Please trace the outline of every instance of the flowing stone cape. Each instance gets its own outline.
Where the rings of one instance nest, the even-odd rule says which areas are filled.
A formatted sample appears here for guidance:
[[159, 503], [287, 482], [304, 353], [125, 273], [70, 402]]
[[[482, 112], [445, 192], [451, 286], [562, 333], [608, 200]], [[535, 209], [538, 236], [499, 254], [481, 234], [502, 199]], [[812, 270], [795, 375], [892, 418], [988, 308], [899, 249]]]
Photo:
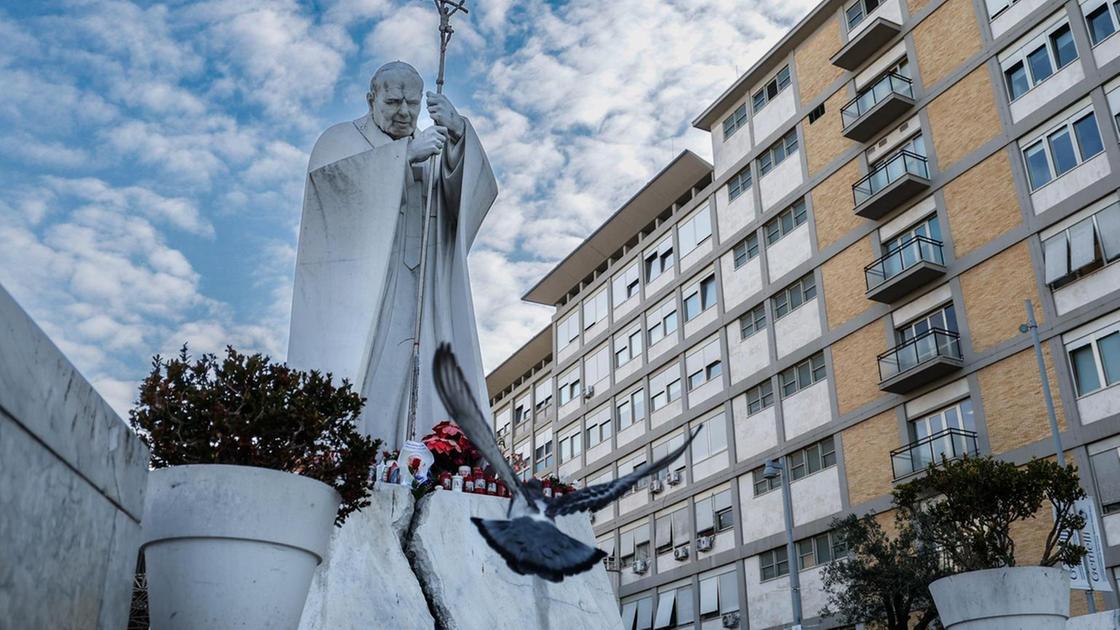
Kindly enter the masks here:
[[[360, 427], [365, 433], [387, 440], [390, 446], [402, 444], [406, 429], [399, 409], [407, 406], [410, 365], [402, 359], [405, 344], [410, 352], [415, 319], [392, 318], [395, 308], [414, 309], [415, 294], [403, 295], [393, 284], [401, 273], [398, 222], [406, 209], [423, 211], [423, 203], [406, 201], [407, 184], [414, 178], [406, 157], [409, 138], [395, 140], [380, 131], [369, 116], [329, 128], [317, 141], [310, 160], [300, 229], [287, 364], [295, 368], [333, 373], [336, 382], [349, 379], [367, 400]], [[467, 376], [474, 381], [476, 398], [482, 406], [488, 401], [468, 275], [467, 255], [479, 228], [497, 194], [497, 185], [486, 155], [469, 121], [461, 141], [461, 160], [453, 166], [441, 159], [435, 194], [437, 214], [430, 237], [425, 308], [421, 339], [420, 399], [416, 431], [420, 437], [437, 422], [448, 417], [434, 390], [429, 366], [439, 341], [451, 342]]]

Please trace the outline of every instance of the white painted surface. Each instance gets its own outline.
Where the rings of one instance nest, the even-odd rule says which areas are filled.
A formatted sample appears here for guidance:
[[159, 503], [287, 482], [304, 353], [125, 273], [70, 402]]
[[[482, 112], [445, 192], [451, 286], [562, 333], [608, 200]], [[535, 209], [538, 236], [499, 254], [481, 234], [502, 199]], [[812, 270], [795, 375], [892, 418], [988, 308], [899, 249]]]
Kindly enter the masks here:
[[923, 395], [906, 403], [905, 410], [907, 418], [912, 418], [939, 408], [946, 405], [950, 402], [966, 396], [969, 392], [967, 379], [960, 379]]
[[617, 432], [617, 447], [621, 448], [635, 441], [645, 433], [645, 420], [643, 419]]
[[747, 416], [747, 404], [745, 396], [740, 396], [733, 399], [734, 427], [734, 433], [737, 457], [739, 461], [747, 460], [777, 446], [778, 440], [776, 412], [776, 406], [769, 407], [751, 416]]
[[[875, 60], [855, 76], [854, 82], [857, 92], [862, 90], [871, 82], [876, 79], [889, 68], [896, 64], [906, 53], [905, 41], [900, 41], [880, 54]], [[863, 20], [862, 24], [857, 26], [857, 30], [863, 24], [870, 23], [874, 18]], [[881, 3], [872, 14], [873, 15], [883, 6]]]
[[712, 306], [684, 324], [684, 332], [686, 339], [715, 322], [718, 317], [718, 304], [713, 304]]
[[646, 295], [650, 296], [654, 294], [659, 290], [670, 283], [675, 277], [675, 261], [677, 254], [675, 250], [673, 256], [674, 260], [674, 264], [651, 282], [646, 285]]
[[688, 399], [689, 409], [694, 408], [709, 400], [723, 391], [723, 381], [721, 375], [688, 392]]
[[888, 153], [895, 147], [912, 136], [920, 130], [920, 124], [918, 116], [916, 115], [901, 123], [895, 128], [881, 138], [872, 146], [867, 149], [866, 156], [869, 163], [873, 163]]
[[655, 427], [660, 426], [681, 414], [683, 409], [682, 401], [679, 397], [678, 399], [668, 404], [656, 411], [652, 412], [651, 417], [651, 427]]
[[824, 379], [782, 400], [782, 405], [784, 432], [787, 441], [816, 427], [826, 424], [832, 420], [828, 380]]
[[[1036, 215], [1040, 214], [1088, 186], [1109, 176], [1110, 169], [1106, 152], [1101, 153], [1080, 164], [1056, 179], [1031, 193], [1032, 206]], [[1108, 136], [1102, 132], [1102, 139]]]
[[573, 340], [563, 347], [557, 349], [557, 363], [562, 362], [577, 353], [581, 346], [580, 340], [578, 337], [574, 340]]
[[1120, 287], [1120, 264], [1113, 263], [1108, 265], [1057, 289], [1052, 292], [1058, 314], [1062, 315], [1114, 292]]
[[928, 216], [936, 211], [936, 205], [934, 197], [930, 195], [917, 203], [906, 211], [882, 225], [879, 229], [880, 242], [884, 242], [915, 224], [920, 220]]
[[592, 463], [604, 457], [610, 453], [612, 449], [611, 440], [608, 439], [586, 450], [585, 454], [588, 464]]
[[1036, 9], [1046, 4], [1046, 0], [1019, 0], [1001, 13], [991, 20], [991, 28], [993, 37], [997, 38], [1004, 34], [1029, 15]]
[[1014, 628], [1020, 630], [1065, 630], [1070, 608], [1070, 592], [1068, 571], [1057, 567], [1019, 566], [961, 573], [934, 581], [929, 588], [937, 608], [942, 625], [948, 630], [984, 630], [994, 628]]
[[761, 256], [757, 256], [743, 264], [739, 269], [734, 269], [734, 252], [729, 252], [721, 257], [722, 296], [725, 312], [733, 310], [734, 308], [759, 292], [762, 288]]
[[892, 325], [896, 328], [931, 310], [935, 307], [952, 299], [951, 287], [946, 283], [927, 292], [904, 305], [895, 309], [892, 313]]
[[602, 334], [606, 332], [609, 326], [610, 319], [609, 316], [603, 318], [587, 329], [583, 333], [584, 338], [589, 344], [593, 342]]
[[645, 505], [649, 502], [649, 493], [647, 489], [641, 488], [636, 488], [635, 490], [623, 496], [618, 502], [618, 511], [620, 517]]
[[1083, 615], [1070, 618], [1067, 623], [1066, 630], [1115, 630], [1120, 627], [1120, 610], [1111, 610], [1089, 615]]
[[[791, 487], [791, 499], [793, 506], [795, 526], [800, 525], [835, 514], [841, 510], [838, 466], [832, 466], [792, 482]], [[784, 531], [781, 490], [777, 488], [758, 497], [753, 497], [753, 483], [751, 475], [747, 474], [740, 478], [740, 492], [744, 542], [748, 543]]]
[[801, 161], [800, 150], [788, 156], [768, 173], [759, 179], [761, 201], [763, 214], [773, 207], [773, 206], [792, 192], [803, 182], [804, 176]]
[[1112, 513], [1102, 517], [1107, 546], [1116, 546], [1120, 545], [1120, 513]]
[[643, 366], [643, 359], [639, 356], [629, 361], [620, 367], [615, 369], [615, 382], [619, 384]]
[[694, 265], [701, 261], [707, 254], [711, 252], [715, 238], [714, 233], [699, 244], [690, 252], [681, 259], [680, 266], [682, 273], [686, 272]]
[[[696, 555], [697, 559], [702, 559], [710, 557], [731, 549], [735, 548], [734, 535], [734, 530], [730, 529], [715, 534], [712, 549], [708, 551], [696, 551]], [[716, 622], [720, 621], [717, 617]]]
[[769, 328], [760, 331], [745, 339], [741, 339], [740, 327], [737, 320], [726, 328], [727, 334], [729, 353], [728, 367], [732, 384], [748, 378], [769, 365], [769, 355], [768, 340]]
[[1120, 37], [1114, 36], [1109, 37], [1093, 48], [1093, 55], [1098, 68], [1120, 57]]
[[716, 192], [716, 218], [719, 237], [723, 243], [732, 238], [751, 221], [756, 217], [756, 212], [753, 187], [737, 197], [732, 201], [728, 201], [728, 188], [725, 184]]
[[1120, 384], [1115, 384], [1082, 397], [1077, 400], [1077, 406], [1082, 425], [1087, 425], [1116, 414], [1120, 412]]
[[[775, 99], [771, 101], [759, 112], [755, 114], [753, 127], [756, 141], [762, 141], [785, 125], [796, 112], [796, 104], [793, 86], [792, 84], [777, 95]], [[767, 77], [768, 80], [773, 77]]]
[[814, 298], [777, 321], [773, 325], [777, 348], [777, 357], [781, 358], [800, 348], [821, 336], [822, 332], [822, 325], [819, 311], [818, 298]]
[[698, 481], [721, 471], [727, 470], [729, 463], [729, 458], [728, 451], [725, 450], [693, 464], [693, 471], [692, 476], [693, 480]]
[[637, 307], [641, 300], [641, 293], [640, 289], [637, 293], [629, 298], [623, 303], [613, 307], [612, 313], [615, 321], [619, 321], [623, 319]]
[[781, 282], [782, 277], [810, 258], [812, 254], [812, 250], [809, 227], [809, 222], [807, 221], [767, 248], [767, 261], [769, 277], [772, 282]]
[[852, 39], [870, 25], [877, 17], [882, 17], [892, 21], [898, 24], [902, 23], [900, 0], [887, 0], [879, 5], [876, 9], [870, 12], [862, 21], [849, 31], [848, 41]]
[[582, 454], [581, 454], [560, 465], [558, 470], [560, 479], [572, 481], [582, 466]]
[[680, 331], [680, 326], [678, 329], [651, 346], [647, 350], [648, 359], [651, 364], [656, 362], [659, 358], [675, 347], [679, 341]]
[[717, 179], [748, 153], [752, 145], [750, 124], [734, 132], [730, 138], [724, 139], [723, 134], [723, 121], [742, 104], [747, 103], [748, 119], [750, 107], [749, 101], [750, 93], [729, 106], [726, 112], [712, 127], [711, 133], [714, 167], [714, 175]]
[[1010, 110], [1013, 121], [1018, 122], [1054, 99], [1065, 93], [1085, 77], [1083, 67], [1080, 58], [1069, 64], [1010, 103]]
[[[788, 575], [762, 582], [760, 577], [759, 556], [755, 555], [744, 561], [747, 584], [747, 604], [752, 628], [772, 628], [793, 622], [790, 593], [790, 581]], [[826, 602], [822, 578], [823, 567], [811, 567], [799, 573], [802, 596], [802, 609], [804, 617], [815, 616]]]
[[750, 543], [770, 535], [784, 531], [783, 511], [783, 503], [780, 489], [773, 490], [755, 498], [753, 494], [753, 485], [752, 476], [748, 473], [740, 478], [740, 501], [742, 528], [744, 543]]

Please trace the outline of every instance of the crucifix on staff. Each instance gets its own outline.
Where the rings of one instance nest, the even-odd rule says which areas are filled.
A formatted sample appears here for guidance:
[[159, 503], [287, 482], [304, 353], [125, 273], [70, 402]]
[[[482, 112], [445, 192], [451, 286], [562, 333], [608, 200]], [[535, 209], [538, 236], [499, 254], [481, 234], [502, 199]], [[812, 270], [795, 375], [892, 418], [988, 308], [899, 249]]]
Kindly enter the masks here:
[[[399, 60], [385, 64], [373, 74], [366, 97], [369, 112], [358, 119], [333, 126], [321, 135], [311, 154], [302, 218], [288, 360], [293, 367], [331, 372], [335, 380], [348, 379], [367, 400], [359, 428], [393, 446], [400, 446], [449, 416], [435, 392], [428, 367], [440, 342], [453, 345], [478, 401], [487, 398], [466, 259], [479, 228], [497, 194], [497, 185], [485, 152], [471, 124], [442, 92], [448, 44], [452, 37], [451, 16], [468, 11], [461, 0], [433, 0], [439, 14], [440, 60], [435, 92], [424, 92], [424, 80], [412, 66]], [[434, 125], [420, 131], [416, 128], [423, 97]]]

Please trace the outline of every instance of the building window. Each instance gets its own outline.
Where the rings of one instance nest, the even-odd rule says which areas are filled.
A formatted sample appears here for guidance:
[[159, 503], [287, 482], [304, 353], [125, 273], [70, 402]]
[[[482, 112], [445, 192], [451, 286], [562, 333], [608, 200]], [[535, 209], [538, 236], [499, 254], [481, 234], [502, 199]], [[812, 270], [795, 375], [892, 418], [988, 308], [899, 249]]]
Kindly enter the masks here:
[[739, 611], [739, 600], [737, 572], [733, 570], [721, 575], [709, 577], [700, 580], [701, 606], [701, 618], [711, 618]]
[[765, 175], [782, 162], [788, 157], [796, 153], [798, 149], [798, 142], [796, 127], [791, 130], [774, 144], [758, 158], [760, 177]]
[[579, 339], [580, 332], [579, 319], [579, 312], [575, 311], [565, 319], [561, 320], [557, 327], [557, 344], [558, 350], [567, 347], [570, 343]]
[[534, 385], [534, 391], [535, 409], [539, 412], [551, 404], [553, 383], [550, 377]]
[[734, 269], [739, 269], [750, 260], [758, 256], [759, 252], [759, 246], [758, 237], [756, 232], [752, 232], [741, 241], [733, 247], [733, 257]]
[[799, 571], [811, 567], [828, 563], [835, 559], [841, 558], [847, 555], [847, 548], [837, 534], [830, 531], [796, 542]]
[[639, 265], [635, 262], [623, 272], [616, 276], [612, 281], [613, 305], [617, 307], [627, 301], [632, 297], [637, 296], [640, 288]]
[[[691, 586], [686, 586], [675, 589], [661, 592], [658, 597], [658, 606], [653, 628], [657, 630], [691, 624], [694, 620], [694, 615]], [[630, 627], [623, 630], [632, 630]]]
[[1120, 24], [1120, 1], [1108, 0], [1092, 0], [1080, 4], [1086, 21], [1091, 42], [1094, 46], [1100, 43], [1117, 31]]
[[745, 127], [747, 123], [747, 106], [744, 102], [730, 114], [722, 123], [723, 133], [723, 140], [725, 141], [733, 135], [738, 130]]
[[672, 235], [670, 234], [654, 249], [645, 254], [646, 282], [651, 282], [664, 273], [672, 270], [673, 260], [673, 246]]
[[582, 447], [583, 441], [582, 436], [582, 432], [578, 431], [564, 437], [559, 440], [560, 462], [564, 463], [578, 457], [582, 452]]
[[702, 535], [729, 530], [734, 526], [734, 518], [732, 504], [731, 490], [727, 489], [706, 498], [695, 500], [695, 508], [697, 528], [697, 534]]
[[688, 529], [688, 511], [686, 507], [682, 507], [674, 512], [657, 517], [654, 526], [654, 545], [657, 552], [662, 553], [667, 552], [676, 545], [687, 543], [690, 538], [690, 533]]
[[760, 573], [761, 581], [767, 581], [789, 574], [787, 547], [783, 546], [762, 553], [759, 557]]
[[534, 457], [534, 473], [540, 473], [551, 469], [553, 464], [553, 443], [550, 435], [546, 440], [535, 448]]
[[781, 92], [791, 84], [791, 78], [788, 65], [782, 67], [770, 81], [752, 95], [752, 103], [753, 111], [757, 113], [777, 97], [780, 92]]
[[1009, 100], [1014, 101], [1063, 67], [1077, 59], [1078, 55], [1068, 22], [1064, 21], [1054, 25], [1001, 62]]
[[681, 256], [686, 256], [694, 250], [697, 246], [710, 238], [711, 234], [711, 220], [709, 207], [705, 206], [696, 214], [679, 225], [678, 234]]
[[[656, 461], [666, 456], [672, 451], [681, 446], [684, 442], [684, 434], [681, 433], [652, 447], [652, 459]], [[686, 465], [685, 459], [683, 455], [674, 462], [670, 466], [682, 481], [685, 475]], [[669, 469], [663, 469], [657, 473], [657, 478], [663, 481], [668, 477]], [[685, 532], [681, 540], [686, 540], [690, 535], [687, 531], [687, 520], [682, 525], [681, 532]], [[684, 515], [683, 510], [678, 514]]]
[[642, 331], [639, 327], [626, 334], [618, 336], [614, 339], [615, 351], [616, 367], [621, 367], [633, 360], [640, 358], [642, 350]]
[[993, 19], [1002, 13], [1008, 8], [1020, 0], [985, 0], [988, 11], [989, 19]]
[[773, 244], [791, 232], [797, 227], [805, 223], [807, 219], [806, 206], [803, 198], [787, 208], [765, 224], [764, 229], [766, 236], [766, 242], [768, 246]]
[[1120, 258], [1120, 202], [1117, 202], [1057, 233], [1042, 242], [1045, 264], [1045, 280], [1053, 288], [1058, 288], [1090, 273]]
[[594, 416], [587, 419], [586, 438], [586, 445], [588, 449], [599, 444], [610, 440], [612, 433], [612, 421], [608, 410], [604, 413], [599, 413]]
[[722, 372], [722, 367], [720, 347], [720, 341], [718, 335], [702, 347], [690, 353], [685, 358], [689, 392], [711, 381], [719, 378]]
[[778, 320], [807, 302], [815, 298], [816, 294], [815, 280], [812, 271], [787, 287], [771, 299], [774, 310], [774, 319]]
[[877, 8], [880, 4], [879, 0], [858, 0], [845, 9], [847, 24], [849, 31], [864, 20], [864, 18]]
[[727, 439], [726, 419], [722, 412], [700, 423], [703, 428], [700, 433], [691, 444], [692, 460], [695, 463], [727, 450]]
[[808, 115], [808, 121], [810, 125], [814, 123], [823, 116], [826, 110], [824, 101], [811, 110]]
[[789, 454], [786, 459], [786, 467], [790, 472], [790, 482], [795, 481], [836, 464], [836, 457], [833, 437], [830, 436], [804, 448]]
[[822, 353], [818, 353], [805, 360], [783, 371], [779, 375], [782, 398], [788, 397], [826, 378], [826, 368]]
[[772, 380], [768, 379], [747, 390], [745, 394], [747, 402], [747, 413], [748, 417], [772, 406], [774, 401]]
[[[937, 341], [934, 336], [927, 334], [934, 330], [950, 331], [954, 333], [958, 332], [958, 324], [956, 319], [954, 306], [950, 303], [933, 311], [922, 317], [896, 329], [896, 341], [900, 345], [913, 341], [920, 337], [927, 340], [929, 345], [935, 345]], [[918, 347], [918, 356], [925, 356], [937, 351], [932, 348], [925, 350]]]
[[650, 379], [651, 409], [656, 412], [671, 403], [679, 399], [681, 391], [680, 379], [677, 365], [673, 365]]
[[1097, 495], [1101, 505], [1102, 513], [1106, 515], [1120, 512], [1120, 448], [1114, 445], [1099, 452], [1094, 453], [1094, 445], [1090, 445], [1090, 465], [1097, 490]]
[[780, 488], [781, 484], [780, 477], [767, 478], [763, 475], [764, 467], [760, 467], [752, 471], [753, 491], [755, 497], [760, 496], [776, 489]]
[[508, 447], [507, 437], [509, 437], [511, 424], [511, 413], [508, 407], [495, 414], [495, 434], [503, 449]]
[[583, 321], [585, 330], [590, 328], [607, 317], [609, 313], [608, 308], [608, 298], [607, 291], [604, 289], [583, 303]]
[[1078, 396], [1084, 396], [1120, 382], [1120, 321], [1100, 329], [1066, 346]]
[[559, 404], [562, 406], [574, 400], [578, 400], [582, 392], [581, 383], [578, 369], [570, 372], [560, 379], [558, 386], [559, 392]]
[[752, 184], [752, 176], [750, 163], [741, 170], [730, 178], [728, 182], [728, 200], [733, 201], [751, 188]]
[[599, 383], [609, 379], [610, 373], [610, 351], [605, 345], [584, 359], [584, 379], [589, 387], [589, 396], [591, 395], [590, 389]]
[[675, 333], [678, 327], [678, 318], [675, 299], [670, 298], [648, 314], [647, 318], [649, 345], [652, 346], [666, 337]]
[[1031, 190], [1036, 190], [1088, 159], [1104, 151], [1102, 141], [1094, 114], [1090, 106], [1057, 126], [1036, 141], [1028, 145], [1022, 150]]
[[688, 292], [684, 299], [684, 309], [686, 321], [690, 321], [703, 312], [707, 310], [716, 304], [716, 286], [715, 275], [711, 274], [703, 279]]
[[645, 407], [645, 396], [644, 389], [638, 389], [619, 399], [616, 399], [616, 408], [618, 415], [619, 429], [620, 431], [627, 428], [636, 422], [643, 420], [646, 416]]
[[760, 304], [745, 313], [739, 318], [740, 338], [744, 340], [765, 329], [766, 325], [765, 304]]

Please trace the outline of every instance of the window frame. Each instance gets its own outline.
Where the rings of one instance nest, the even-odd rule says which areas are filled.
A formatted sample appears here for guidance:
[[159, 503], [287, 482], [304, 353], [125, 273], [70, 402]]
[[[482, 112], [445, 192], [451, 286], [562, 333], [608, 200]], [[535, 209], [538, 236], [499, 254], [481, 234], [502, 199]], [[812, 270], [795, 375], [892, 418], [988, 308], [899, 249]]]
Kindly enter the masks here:
[[758, 257], [760, 252], [760, 248], [758, 232], [752, 231], [736, 244], [732, 249], [732, 261], [734, 270], [738, 270], [751, 260]]
[[[801, 198], [780, 212], [764, 224], [763, 228], [767, 249], [796, 230], [808, 221], [805, 199]], [[787, 218], [789, 224], [787, 228]]]
[[[748, 119], [747, 102], [743, 102], [722, 121], [723, 141], [725, 142], [738, 131], [747, 126]], [[730, 127], [728, 123], [731, 123]]]
[[795, 126], [764, 151], [757, 159], [760, 179], [771, 172], [792, 155], [799, 152], [799, 142], [797, 136], [797, 127]]
[[[1104, 145], [1104, 138], [1101, 134], [1099, 122], [1096, 118], [1095, 109], [1091, 103], [1064, 119], [1060, 122], [1047, 128], [1046, 131], [1031, 139], [1028, 143], [1020, 143], [1019, 153], [1022, 159], [1030, 190], [1033, 193], [1056, 181], [1091, 159], [1105, 152]], [[1075, 155], [1079, 159], [1074, 165], [1059, 174], [1052, 153], [1051, 139], [1063, 132], [1067, 134]], [[1076, 131], [1076, 125], [1090, 116], [1093, 120], [1102, 150], [1087, 156], [1082, 155], [1080, 140]], [[1048, 180], [1036, 185], [1033, 179], [1029, 152], [1040, 146], [1046, 163]]]
[[[823, 352], [819, 352], [779, 372], [779, 390], [783, 400], [827, 378], [827, 366], [824, 360]], [[792, 385], [792, 390], [788, 387]]]
[[[1069, 19], [1062, 13], [1057, 19], [1040, 30], [1037, 35], [1026, 42], [999, 62], [1004, 85], [1004, 91], [1010, 103], [1021, 98], [1080, 58], [1082, 52], [1076, 48], [1076, 41], [1074, 45], [1075, 57], [1061, 65], [1054, 34], [1065, 28], [1072, 38], [1072, 29]], [[1035, 68], [1030, 59], [1040, 48], [1046, 50], [1046, 57], [1050, 67], [1047, 75], [1041, 78], [1035, 77]], [[1017, 66], [1021, 66], [1027, 81], [1027, 88], [1017, 95], [1013, 94], [1009, 73]]]
[[792, 79], [789, 64], [786, 64], [764, 83], [759, 89], [752, 92], [751, 99], [752, 112], [756, 115], [781, 94], [784, 90], [792, 85]]
[[[817, 297], [817, 290], [814, 272], [810, 272], [794, 281], [770, 298], [773, 311], [772, 319], [775, 323], [779, 320], [800, 308]], [[796, 306], [790, 307], [796, 295], [799, 302]]]
[[728, 193], [728, 202], [730, 203], [749, 191], [753, 185], [753, 176], [750, 162], [730, 178], [727, 183]]
[[766, 330], [768, 325], [766, 315], [765, 302], [762, 302], [745, 312], [737, 320], [739, 324], [740, 341], [744, 341], [749, 338], [757, 334]]
[[747, 406], [747, 417], [755, 415], [775, 405], [773, 379], [768, 378], [745, 391]]
[[[1112, 381], [1109, 381], [1109, 370], [1104, 360], [1105, 356], [1100, 347], [1100, 341], [1107, 339], [1112, 339], [1114, 343], [1120, 344], [1120, 319], [1101, 327], [1074, 340], [1064, 344], [1064, 349], [1074, 387], [1075, 394], [1078, 399], [1093, 395], [1110, 388], [1120, 385], [1120, 346], [1118, 346], [1115, 368], [1116, 372]], [[1078, 369], [1073, 357], [1074, 352], [1083, 350], [1089, 347], [1095, 370], [1096, 387], [1084, 391]], [[1112, 365], [1111, 360], [1108, 365]]]
[[[1096, 47], [1120, 31], [1120, 0], [1089, 0], [1080, 4], [1080, 10], [1085, 24], [1091, 47]], [[1094, 32], [1089, 19], [1089, 15], [1103, 8], [1108, 17], [1113, 30], [1098, 41], [1094, 41]]]

